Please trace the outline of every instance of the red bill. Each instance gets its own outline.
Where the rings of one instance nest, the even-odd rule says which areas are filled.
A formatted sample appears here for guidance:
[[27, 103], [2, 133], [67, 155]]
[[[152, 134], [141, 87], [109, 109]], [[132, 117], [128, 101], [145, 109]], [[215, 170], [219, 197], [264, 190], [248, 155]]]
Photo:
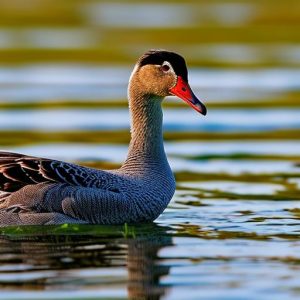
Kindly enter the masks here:
[[177, 96], [183, 100], [187, 103], [194, 109], [198, 112], [206, 116], [207, 110], [205, 106], [195, 95], [187, 82], [183, 80], [181, 76], [178, 76], [177, 82], [175, 86], [174, 87], [170, 89], [170, 93], [173, 95]]

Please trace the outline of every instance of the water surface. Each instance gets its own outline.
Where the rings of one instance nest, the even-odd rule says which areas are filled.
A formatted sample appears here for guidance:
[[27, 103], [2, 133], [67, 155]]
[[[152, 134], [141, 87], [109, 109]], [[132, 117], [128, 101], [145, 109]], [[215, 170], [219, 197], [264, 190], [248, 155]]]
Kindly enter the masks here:
[[168, 97], [164, 103], [165, 148], [177, 181], [176, 193], [165, 212], [152, 224], [113, 226], [80, 226], [18, 227], [1, 229], [0, 244], [0, 277], [1, 299], [131, 299], [196, 300], [200, 299], [221, 300], [298, 299], [300, 295], [300, 73], [299, 65], [300, 33], [300, 5], [292, 0], [281, 2], [255, 1], [231, 2], [225, 1], [166, 1], [143, 3], [135, 1], [116, 3], [90, 0], [84, 1], [8, 1], [0, 0], [0, 149], [68, 161], [98, 168], [115, 168], [121, 165], [126, 156], [129, 139], [129, 116], [126, 99], [128, 78], [138, 55], [151, 48], [164, 48], [178, 51], [186, 57], [190, 71], [189, 80], [194, 92], [208, 105], [207, 117], [201, 116], [174, 97]]

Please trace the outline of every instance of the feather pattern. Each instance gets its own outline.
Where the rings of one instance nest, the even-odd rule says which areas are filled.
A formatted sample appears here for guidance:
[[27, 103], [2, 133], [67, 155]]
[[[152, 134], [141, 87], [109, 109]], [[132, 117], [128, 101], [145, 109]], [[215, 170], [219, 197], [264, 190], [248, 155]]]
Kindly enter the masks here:
[[101, 171], [83, 167], [74, 164], [53, 160], [27, 156], [20, 154], [14, 153], [0, 152], [0, 190], [6, 192], [13, 192], [18, 190], [23, 186], [30, 184], [45, 183], [67, 183], [67, 184], [85, 187], [101, 187], [101, 184], [104, 184], [103, 179], [101, 181]]

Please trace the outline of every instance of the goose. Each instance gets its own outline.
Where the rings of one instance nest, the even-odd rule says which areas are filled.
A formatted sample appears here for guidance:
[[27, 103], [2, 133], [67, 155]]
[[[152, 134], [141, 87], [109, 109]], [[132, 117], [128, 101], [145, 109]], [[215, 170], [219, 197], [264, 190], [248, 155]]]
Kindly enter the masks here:
[[151, 222], [157, 218], [165, 209], [173, 196], [175, 191], [175, 179], [168, 162], [165, 152], [163, 142], [162, 122], [163, 118], [161, 105], [163, 100], [166, 96], [177, 96], [183, 100], [199, 113], [206, 115], [206, 107], [194, 94], [188, 83], [188, 72], [184, 58], [177, 53], [164, 50], [149, 50], [139, 58], [130, 76], [128, 87], [128, 98], [131, 121], [131, 137], [126, 160], [120, 168], [115, 170], [99, 170], [61, 161], [7, 152], [0, 152], [0, 226], [19, 225], [48, 225], [69, 223], [113, 225], [117, 224]]

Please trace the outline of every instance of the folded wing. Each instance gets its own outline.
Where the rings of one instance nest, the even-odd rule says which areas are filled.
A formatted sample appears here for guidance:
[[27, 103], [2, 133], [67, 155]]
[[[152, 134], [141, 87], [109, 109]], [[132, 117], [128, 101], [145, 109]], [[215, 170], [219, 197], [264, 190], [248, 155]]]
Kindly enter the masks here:
[[97, 186], [101, 180], [97, 175], [95, 170], [90, 169], [87, 171], [85, 167], [78, 166], [74, 164], [48, 159], [26, 156], [21, 154], [4, 152], [0, 152], [0, 191], [5, 192], [14, 192], [25, 186], [30, 184], [47, 183], [66, 183], [72, 185], [88, 187]]

